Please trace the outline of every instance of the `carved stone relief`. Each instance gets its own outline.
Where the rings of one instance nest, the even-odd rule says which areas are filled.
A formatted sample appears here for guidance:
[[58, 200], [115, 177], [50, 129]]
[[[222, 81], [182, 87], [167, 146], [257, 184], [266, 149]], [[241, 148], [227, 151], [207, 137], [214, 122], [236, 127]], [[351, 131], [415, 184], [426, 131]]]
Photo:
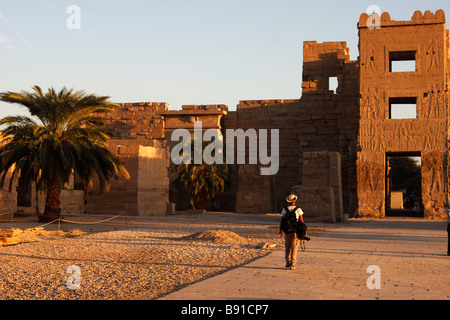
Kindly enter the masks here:
[[426, 64], [427, 70], [438, 70], [440, 67], [440, 53], [441, 47], [439, 43], [437, 41], [433, 40], [428, 46], [426, 52]]
[[360, 100], [362, 119], [375, 119], [380, 118], [380, 114], [381, 116], [385, 99], [385, 94], [377, 88], [370, 87], [364, 91], [364, 88], [361, 89], [361, 93]]
[[444, 191], [443, 188], [443, 167], [440, 155], [434, 152], [426, 157], [423, 162], [423, 178], [426, 183], [424, 184], [427, 190], [423, 190], [431, 194], [440, 192]]
[[424, 93], [422, 101], [422, 113], [424, 117], [431, 118], [437, 118], [445, 116], [444, 109], [444, 98], [442, 93], [441, 86], [436, 84], [431, 86], [431, 87], [428, 91]]

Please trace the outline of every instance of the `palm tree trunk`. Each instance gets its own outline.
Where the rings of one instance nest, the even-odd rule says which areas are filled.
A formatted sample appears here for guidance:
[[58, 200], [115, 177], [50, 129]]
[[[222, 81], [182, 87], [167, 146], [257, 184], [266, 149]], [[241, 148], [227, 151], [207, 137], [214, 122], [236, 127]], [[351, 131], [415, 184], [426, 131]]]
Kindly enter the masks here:
[[58, 219], [60, 216], [60, 185], [56, 177], [52, 176], [49, 180], [47, 188], [45, 203], [45, 207], [44, 211], [43, 216], [40, 216], [40, 222], [49, 222]]
[[39, 209], [39, 193], [38, 184], [36, 180], [35, 183], [35, 204], [36, 214], [38, 215], [40, 214]]

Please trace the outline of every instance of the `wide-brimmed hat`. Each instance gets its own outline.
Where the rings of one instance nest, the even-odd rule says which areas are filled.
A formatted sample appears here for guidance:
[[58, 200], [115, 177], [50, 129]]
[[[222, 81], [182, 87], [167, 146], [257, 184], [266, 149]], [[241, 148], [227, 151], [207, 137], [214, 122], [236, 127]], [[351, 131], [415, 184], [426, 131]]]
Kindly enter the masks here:
[[297, 196], [295, 194], [291, 194], [286, 198], [286, 202], [291, 203], [295, 202], [297, 200]]

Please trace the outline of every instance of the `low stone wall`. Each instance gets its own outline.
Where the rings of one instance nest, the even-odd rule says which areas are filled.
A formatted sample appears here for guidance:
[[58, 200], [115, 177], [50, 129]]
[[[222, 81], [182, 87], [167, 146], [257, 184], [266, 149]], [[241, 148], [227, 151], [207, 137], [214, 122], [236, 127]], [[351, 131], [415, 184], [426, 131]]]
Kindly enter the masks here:
[[337, 221], [344, 221], [341, 170], [341, 165], [340, 154], [336, 152], [305, 152], [303, 155], [303, 163], [302, 186], [313, 187], [331, 187], [333, 191], [334, 204], [333, 209], [335, 215], [334, 220]]
[[298, 198], [296, 205], [302, 209], [305, 215], [304, 218], [305, 223], [312, 222], [336, 222], [335, 207], [334, 191], [332, 187], [323, 186], [321, 187], [293, 186], [292, 193], [296, 194]]
[[87, 206], [86, 207], [86, 213], [99, 214], [118, 214], [124, 211], [126, 215], [142, 216], [165, 215], [169, 198], [169, 185], [168, 170], [169, 162], [167, 149], [161, 141], [153, 140], [110, 140], [108, 143], [109, 148], [120, 156], [126, 162], [125, 166], [129, 173], [131, 179], [122, 179], [118, 181], [111, 181], [111, 190], [100, 195], [97, 185], [90, 189]]

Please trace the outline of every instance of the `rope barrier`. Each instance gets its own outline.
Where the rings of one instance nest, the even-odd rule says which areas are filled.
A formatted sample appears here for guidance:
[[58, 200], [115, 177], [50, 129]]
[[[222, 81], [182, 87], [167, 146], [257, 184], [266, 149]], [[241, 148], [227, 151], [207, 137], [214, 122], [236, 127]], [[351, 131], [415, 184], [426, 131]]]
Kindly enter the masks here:
[[[34, 228], [40, 228], [53, 223], [58, 222], [58, 223], [62, 221], [63, 222], [77, 224], [97, 224], [109, 221], [114, 219], [124, 214], [126, 212], [124, 211], [119, 214], [114, 216], [113, 217], [102, 220], [92, 222], [82, 221], [67, 220], [67, 219], [58, 218], [47, 223], [33, 227]], [[20, 222], [26, 222], [21, 220]], [[11, 221], [14, 222], [18, 222], [16, 221]]]
[[108, 221], [109, 221], [118, 217], [119, 216], [123, 215], [126, 212], [124, 211], [119, 214], [110, 218], [98, 221], [92, 222], [73, 221], [69, 220], [63, 219], [60, 218], [59, 220], [64, 222], [78, 224], [93, 224], [102, 223]]
[[51, 224], [54, 223], [54, 222], [59, 220], [59, 218], [58, 218], [54, 220], [42, 225], [40, 225], [36, 227], [35, 227], [31, 229], [38, 228]]

